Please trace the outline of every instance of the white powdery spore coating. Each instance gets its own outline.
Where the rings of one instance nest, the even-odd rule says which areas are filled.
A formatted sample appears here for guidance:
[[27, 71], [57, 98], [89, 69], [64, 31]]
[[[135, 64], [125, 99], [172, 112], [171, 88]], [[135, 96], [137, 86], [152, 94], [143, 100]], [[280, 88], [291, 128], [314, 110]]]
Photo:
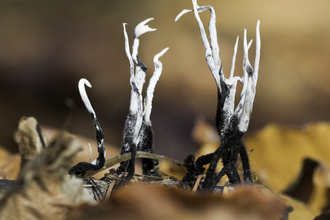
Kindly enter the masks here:
[[130, 107], [129, 109], [132, 114], [136, 115], [138, 111], [139, 107], [138, 104], [139, 106], [139, 102], [138, 98], [139, 98], [133, 90], [131, 92]]
[[241, 94], [241, 99], [235, 112], [238, 115], [239, 121], [238, 127], [240, 131], [245, 133], [247, 131], [251, 115], [252, 114], [253, 104], [256, 92], [256, 88], [258, 76], [259, 63], [260, 57], [260, 49], [261, 45], [260, 40], [260, 33], [259, 29], [260, 21], [258, 21], [256, 31], [256, 49], [255, 66], [255, 70], [251, 73], [252, 67], [251, 67], [248, 56], [248, 49], [251, 46], [247, 44], [246, 30], [244, 30], [244, 44], [243, 67], [243, 77], [244, 85]]
[[[193, 12], [197, 21], [200, 31], [201, 36], [205, 49], [205, 57], [209, 68], [216, 82], [220, 94], [224, 101], [222, 110], [222, 120], [224, 123], [221, 133], [229, 127], [230, 119], [235, 113], [239, 120], [238, 129], [243, 132], [247, 130], [252, 111], [253, 104], [257, 82], [260, 58], [260, 49], [261, 45], [260, 40], [260, 22], [258, 19], [256, 30], [256, 52], [254, 70], [254, 72], [248, 58], [248, 51], [252, 44], [252, 39], [248, 44], [247, 41], [246, 30], [244, 30], [244, 34], [243, 45], [244, 49], [243, 60], [243, 74], [242, 78], [234, 76], [235, 63], [238, 45], [238, 37], [237, 37], [234, 49], [234, 53], [232, 63], [229, 80], [225, 78], [221, 66], [221, 62], [219, 54], [219, 49], [217, 41], [217, 34], [215, 22], [215, 12], [212, 6], [197, 6], [197, 0], [192, 0], [193, 8], [189, 10], [185, 9], [175, 18], [175, 22], [183, 15], [189, 12]], [[202, 22], [198, 14], [206, 10], [210, 10], [211, 14], [209, 25], [209, 39], [207, 36]], [[244, 84], [241, 92], [241, 98], [235, 110], [235, 97], [237, 80]], [[222, 91], [226, 87], [226, 92]]]
[[142, 126], [143, 118], [143, 112], [142, 99], [142, 95], [140, 95], [138, 101], [138, 110], [136, 116], [136, 123], [134, 127], [133, 140], [133, 144], [134, 142], [135, 146], [139, 146], [138, 145], [140, 141], [139, 134]]
[[131, 113], [127, 116], [127, 118], [125, 124], [124, 130], [124, 134], [123, 141], [124, 139], [123, 146], [125, 152], [129, 152], [130, 150], [130, 142], [133, 141], [134, 127], [135, 129], [136, 119], [136, 115]]
[[138, 37], [145, 33], [157, 30], [155, 28], [151, 28], [147, 25], [145, 24], [152, 20], [154, 20], [154, 18], [149, 18], [141, 22], [135, 27], [134, 34], [136, 38], [140, 38]]
[[[220, 91], [221, 93], [221, 84], [220, 82], [221, 78], [224, 78], [222, 70], [219, 75], [219, 73], [221, 66], [221, 62], [219, 54], [219, 47], [217, 41], [216, 18], [215, 12], [212, 6], [198, 6], [197, 4], [197, 0], [192, 0], [193, 5], [194, 9], [189, 10], [185, 9], [175, 18], [175, 22], [176, 21], [183, 15], [189, 12], [194, 12], [195, 17], [199, 26], [201, 36], [205, 49], [205, 57], [209, 68], [217, 84]], [[209, 22], [210, 44], [209, 42], [202, 22], [198, 14], [206, 10], [210, 10], [211, 14], [210, 22]]]
[[168, 47], [164, 49], [159, 53], [155, 55], [153, 60], [155, 67], [155, 69], [153, 75], [150, 80], [149, 83], [146, 93], [146, 96], [144, 102], [144, 106], [145, 110], [144, 111], [145, 119], [146, 123], [150, 125], [151, 124], [150, 117], [151, 112], [152, 108], [152, 103], [155, 87], [159, 79], [162, 72], [162, 64], [159, 60], [159, 58], [165, 54], [165, 52], [169, 49]]
[[92, 86], [88, 80], [84, 78], [83, 78], [79, 80], [78, 84], [78, 88], [81, 98], [84, 103], [86, 108], [87, 108], [88, 112], [89, 112], [95, 115], [95, 113], [93, 109], [89, 99], [86, 92], [85, 87], [85, 85], [91, 88]]
[[145, 24], [152, 20], [154, 20], [154, 18], [149, 18], [139, 23], [135, 28], [134, 32], [134, 36], [132, 50], [132, 57], [136, 64], [138, 63], [137, 60], [138, 51], [139, 43], [139, 37], [144, 34], [148, 32], [156, 31], [156, 29], [155, 28], [151, 28], [147, 25]]
[[134, 65], [133, 60], [130, 53], [129, 45], [129, 41], [128, 36], [126, 30], [126, 23], [123, 23], [123, 30], [125, 42], [125, 53], [129, 61], [130, 67], [130, 81], [132, 81], [132, 77], [134, 77]]

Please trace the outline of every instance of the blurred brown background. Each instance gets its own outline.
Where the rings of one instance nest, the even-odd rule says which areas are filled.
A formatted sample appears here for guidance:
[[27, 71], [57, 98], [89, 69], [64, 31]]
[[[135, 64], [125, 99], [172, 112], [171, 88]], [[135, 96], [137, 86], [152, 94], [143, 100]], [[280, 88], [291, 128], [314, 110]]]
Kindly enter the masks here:
[[[94, 87], [87, 90], [89, 96], [106, 136], [106, 142], [120, 147], [123, 126], [128, 110], [130, 96], [129, 73], [129, 65], [124, 52], [124, 43], [122, 23], [126, 21], [129, 36], [132, 41], [134, 27], [145, 18], [154, 17], [154, 21], [149, 22], [150, 27], [157, 28], [156, 32], [149, 33], [141, 37], [139, 58], [148, 65], [147, 80], [152, 75], [153, 69], [152, 57], [166, 47], [170, 47], [169, 51], [160, 59], [163, 64], [163, 73], [156, 88], [151, 118], [154, 126], [156, 152], [182, 160], [189, 153], [193, 153], [197, 148], [189, 136], [196, 117], [201, 115], [214, 124], [216, 101], [216, 85], [204, 59], [205, 52], [200, 37], [198, 26], [192, 13], [185, 15], [175, 24], [174, 19], [183, 8], [192, 8], [191, 0], [125, 1], [102, 0], [58, 1], [2, 1], [0, 3], [0, 131], [0, 144], [15, 152], [17, 148], [12, 137], [21, 116], [35, 116], [40, 124], [62, 128], [69, 114], [69, 110], [64, 103], [65, 98], [73, 99], [78, 108], [68, 129], [72, 132], [94, 138], [94, 132], [91, 120], [79, 97], [77, 85], [80, 78], [86, 77]], [[330, 100], [329, 96], [330, 66], [330, 28], [328, 24], [330, 19], [330, 1], [322, 0], [263, 1], [259, 0], [240, 1], [198, 0], [199, 5], [211, 4], [216, 10], [220, 53], [225, 73], [228, 77], [236, 36], [240, 36], [239, 50], [235, 74], [241, 76], [242, 72], [242, 43], [243, 29], [247, 27], [249, 39], [255, 39], [255, 28], [257, 20], [261, 20], [261, 37], [262, 47], [258, 86], [249, 132], [256, 130], [271, 122], [301, 125], [312, 121], [329, 120]], [[254, 63], [255, 43], [250, 49], [250, 62]], [[209, 20], [209, 12], [204, 12], [201, 16], [206, 26]]]

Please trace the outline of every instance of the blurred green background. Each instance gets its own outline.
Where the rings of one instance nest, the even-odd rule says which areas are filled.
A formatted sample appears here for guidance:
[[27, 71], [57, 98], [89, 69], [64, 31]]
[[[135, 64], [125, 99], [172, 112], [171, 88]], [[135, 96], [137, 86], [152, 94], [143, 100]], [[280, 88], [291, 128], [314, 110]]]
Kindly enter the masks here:
[[[170, 47], [169, 51], [160, 59], [163, 64], [163, 73], [156, 87], [151, 118], [155, 133], [155, 152], [182, 160], [188, 153], [193, 153], [197, 148], [190, 135], [196, 117], [201, 115], [214, 124], [216, 104], [216, 85], [203, 57], [205, 53], [196, 21], [192, 13], [183, 16], [177, 23], [173, 20], [183, 8], [192, 8], [191, 0], [123, 1], [104, 0], [56, 1], [1, 1], [0, 2], [0, 131], [0, 144], [14, 152], [18, 150], [12, 138], [21, 116], [35, 116], [41, 124], [59, 128], [63, 127], [70, 111], [63, 102], [68, 98], [72, 98], [78, 107], [68, 128], [72, 132], [94, 138], [94, 132], [91, 120], [79, 97], [77, 85], [80, 78], [86, 77], [94, 87], [87, 91], [105, 134], [107, 143], [120, 146], [125, 119], [128, 112], [130, 95], [129, 74], [129, 65], [124, 52], [124, 43], [122, 23], [126, 22], [129, 36], [132, 41], [134, 27], [140, 22], [149, 17], [156, 18], [148, 24], [157, 31], [143, 35], [140, 39], [139, 58], [148, 65], [147, 80], [152, 75], [153, 69], [152, 57], [166, 47]], [[239, 50], [235, 74], [241, 76], [242, 72], [242, 44], [243, 30], [247, 27], [249, 39], [255, 39], [255, 27], [258, 19], [261, 19], [261, 60], [256, 98], [249, 130], [250, 133], [272, 122], [301, 125], [309, 122], [329, 120], [330, 102], [330, 73], [330, 12], [330, 1], [320, 0], [263, 1], [259, 0], [240, 1], [198, 0], [199, 5], [211, 4], [216, 10], [220, 54], [226, 75], [228, 76], [236, 37], [240, 35]], [[209, 20], [209, 12], [204, 12], [201, 16], [206, 27]], [[254, 63], [255, 43], [250, 50], [250, 62]]]

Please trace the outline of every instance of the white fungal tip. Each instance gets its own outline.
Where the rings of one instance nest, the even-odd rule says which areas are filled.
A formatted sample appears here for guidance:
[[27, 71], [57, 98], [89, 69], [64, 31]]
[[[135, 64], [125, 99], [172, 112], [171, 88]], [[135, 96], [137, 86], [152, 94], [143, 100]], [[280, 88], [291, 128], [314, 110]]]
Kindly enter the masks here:
[[261, 48], [260, 47], [260, 20], [257, 21], [256, 34], [256, 41], [257, 47]]
[[183, 15], [189, 12], [193, 12], [193, 10], [191, 9], [185, 9], [182, 11], [176, 16], [175, 21], [175, 22], [180, 19]]
[[145, 33], [153, 31], [157, 31], [156, 30], [155, 28], [151, 28], [147, 25], [145, 24], [152, 20], [154, 20], [154, 18], [149, 18], [141, 22], [135, 27], [134, 34], [136, 38], [140, 38], [138, 37]]
[[79, 89], [79, 92], [82, 87], [83, 89], [85, 84], [86, 85], [91, 88], [92, 88], [92, 86], [88, 80], [84, 78], [81, 78], [79, 81], [78, 85]]
[[248, 48], [249, 50], [253, 42], [253, 39], [251, 39], [248, 45]]
[[243, 44], [244, 54], [247, 54], [248, 52], [247, 36], [247, 31], [248, 30], [244, 29], [244, 33]]
[[162, 50], [162, 51], [155, 55], [153, 61], [154, 63], [158, 62], [158, 59], [166, 53], [169, 48], [169, 47], [166, 48]]
[[78, 87], [81, 98], [85, 105], [85, 106], [89, 112], [95, 114], [95, 113], [90, 102], [85, 89], [85, 85], [86, 85], [91, 88], [92, 86], [88, 80], [84, 78], [80, 79], [78, 83]]

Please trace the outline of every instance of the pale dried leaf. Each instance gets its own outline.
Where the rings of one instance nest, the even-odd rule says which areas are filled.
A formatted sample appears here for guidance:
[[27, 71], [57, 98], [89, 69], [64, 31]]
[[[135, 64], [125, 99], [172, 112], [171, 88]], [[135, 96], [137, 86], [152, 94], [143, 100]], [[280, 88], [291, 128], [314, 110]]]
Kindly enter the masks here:
[[68, 176], [68, 170], [71, 165], [73, 157], [80, 149], [79, 144], [71, 137], [65, 133], [61, 133], [55, 141], [24, 168], [17, 180], [15, 185], [8, 191], [0, 201], [0, 219], [12, 220], [29, 219], [64, 219], [67, 211], [73, 206], [90, 200], [89, 196], [86, 190], [82, 188], [83, 180]]
[[23, 168], [26, 164], [27, 163], [35, 158], [43, 149], [42, 142], [38, 133], [37, 130], [38, 123], [36, 119], [32, 117], [22, 117], [19, 122], [18, 132], [17, 133], [17, 137], [19, 149], [20, 154], [22, 158], [21, 164], [21, 168]]

